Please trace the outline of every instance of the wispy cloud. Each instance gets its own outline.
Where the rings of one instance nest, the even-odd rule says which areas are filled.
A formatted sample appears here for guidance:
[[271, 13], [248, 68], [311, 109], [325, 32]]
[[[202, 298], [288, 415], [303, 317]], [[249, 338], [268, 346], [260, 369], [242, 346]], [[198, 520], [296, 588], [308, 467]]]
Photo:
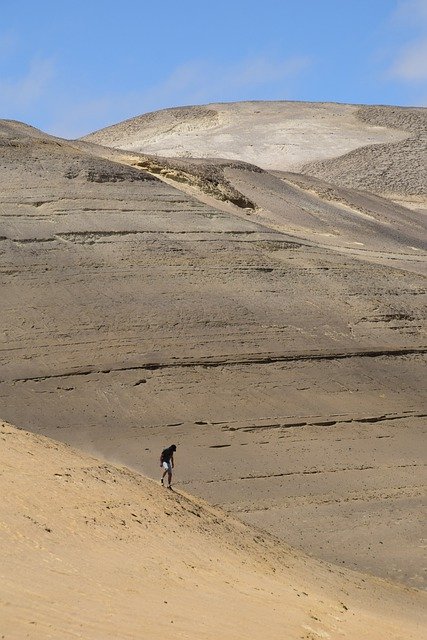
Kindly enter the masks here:
[[22, 76], [14, 79], [6, 78], [0, 78], [0, 109], [2, 113], [8, 113], [14, 110], [20, 110], [25, 109], [31, 106], [42, 97], [47, 90], [55, 74], [55, 66], [53, 60], [36, 58], [30, 61], [28, 69]]
[[121, 94], [88, 99], [64, 108], [52, 124], [49, 132], [68, 137], [75, 137], [96, 129], [142, 113], [162, 108], [190, 104], [197, 104], [209, 102], [236, 101], [255, 98], [258, 90], [268, 91], [272, 99], [286, 99], [289, 94], [291, 82], [296, 80], [311, 64], [311, 60], [304, 56], [295, 56], [280, 60], [264, 54], [237, 62], [232, 65], [223, 65], [205, 60], [194, 60], [174, 68], [167, 77], [153, 86]]
[[424, 25], [425, 26], [427, 22], [427, 0], [401, 0], [397, 5], [391, 16], [391, 22], [400, 25], [410, 25], [418, 27]]
[[179, 101], [205, 101], [240, 100], [250, 91], [268, 86], [277, 94], [286, 91], [285, 81], [296, 76], [311, 64], [309, 57], [295, 56], [283, 60], [279, 60], [266, 56], [257, 56], [240, 61], [233, 65], [220, 65], [205, 61], [195, 61], [181, 66], [174, 70], [168, 78], [146, 92], [144, 98], [149, 101], [167, 100], [172, 106], [177, 97]]
[[427, 0], [402, 0], [398, 5], [391, 17], [391, 24], [396, 27], [401, 28], [409, 28], [408, 38], [406, 43], [399, 47], [388, 70], [389, 77], [406, 82], [417, 83], [423, 83], [427, 78]]
[[0, 33], [0, 61], [7, 59], [11, 54], [15, 52], [18, 46], [18, 39], [15, 33], [11, 31]]
[[400, 51], [390, 70], [390, 75], [399, 79], [410, 82], [422, 82], [427, 80], [427, 37], [426, 39], [411, 43]]
[[307, 69], [311, 63], [311, 59], [307, 56], [293, 56], [284, 60], [274, 60], [261, 56], [247, 61], [231, 70], [231, 72], [227, 78], [227, 83], [231, 86], [239, 85], [245, 87], [258, 86], [274, 82], [279, 83], [294, 76]]

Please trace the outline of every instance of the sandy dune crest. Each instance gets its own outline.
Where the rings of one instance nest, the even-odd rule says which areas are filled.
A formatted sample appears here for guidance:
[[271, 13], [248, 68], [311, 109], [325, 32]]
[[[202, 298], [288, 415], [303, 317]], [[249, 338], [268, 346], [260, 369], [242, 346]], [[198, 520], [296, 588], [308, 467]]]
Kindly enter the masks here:
[[0, 537], [2, 549], [0, 592], [2, 637], [12, 640], [28, 637], [34, 640], [79, 638], [100, 640], [133, 638], [150, 639], [160, 636], [233, 640], [280, 639], [316, 640], [322, 638], [413, 640], [423, 637], [423, 595], [418, 592], [306, 558], [267, 534], [243, 524], [204, 503], [181, 492], [174, 494], [124, 467], [113, 466], [60, 444], [1, 423], [0, 430], [1, 488], [2, 492]]

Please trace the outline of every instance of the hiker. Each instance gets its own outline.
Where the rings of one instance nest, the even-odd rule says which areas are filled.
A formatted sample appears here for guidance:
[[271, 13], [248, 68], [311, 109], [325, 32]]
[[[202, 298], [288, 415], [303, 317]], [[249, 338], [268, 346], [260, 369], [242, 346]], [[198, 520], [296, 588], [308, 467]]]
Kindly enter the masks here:
[[160, 465], [164, 470], [161, 480], [161, 484], [164, 485], [164, 479], [166, 474], [168, 474], [168, 488], [171, 488], [172, 472], [174, 465], [173, 455], [176, 450], [176, 445], [174, 444], [169, 447], [163, 450], [160, 457]]

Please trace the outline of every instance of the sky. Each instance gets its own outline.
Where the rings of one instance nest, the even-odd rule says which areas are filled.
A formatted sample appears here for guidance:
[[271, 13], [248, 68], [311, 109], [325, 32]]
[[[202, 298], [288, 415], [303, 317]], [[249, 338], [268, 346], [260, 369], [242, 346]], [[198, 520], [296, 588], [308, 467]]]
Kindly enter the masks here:
[[0, 25], [0, 118], [19, 120], [53, 134], [68, 138], [74, 138], [146, 112], [176, 106], [247, 100], [291, 100], [412, 106], [427, 106], [427, 0], [160, 0], [8, 0], [1, 0]]

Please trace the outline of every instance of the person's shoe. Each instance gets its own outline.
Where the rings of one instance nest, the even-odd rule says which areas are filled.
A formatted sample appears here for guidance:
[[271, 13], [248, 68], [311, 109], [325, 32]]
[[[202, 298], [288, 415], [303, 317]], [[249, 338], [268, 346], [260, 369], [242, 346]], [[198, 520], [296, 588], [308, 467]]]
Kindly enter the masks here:
[[165, 479], [161, 478], [160, 482], [163, 487], [164, 484], [164, 480]]
[[172, 485], [170, 483], [167, 487], [168, 489], [172, 489]]

